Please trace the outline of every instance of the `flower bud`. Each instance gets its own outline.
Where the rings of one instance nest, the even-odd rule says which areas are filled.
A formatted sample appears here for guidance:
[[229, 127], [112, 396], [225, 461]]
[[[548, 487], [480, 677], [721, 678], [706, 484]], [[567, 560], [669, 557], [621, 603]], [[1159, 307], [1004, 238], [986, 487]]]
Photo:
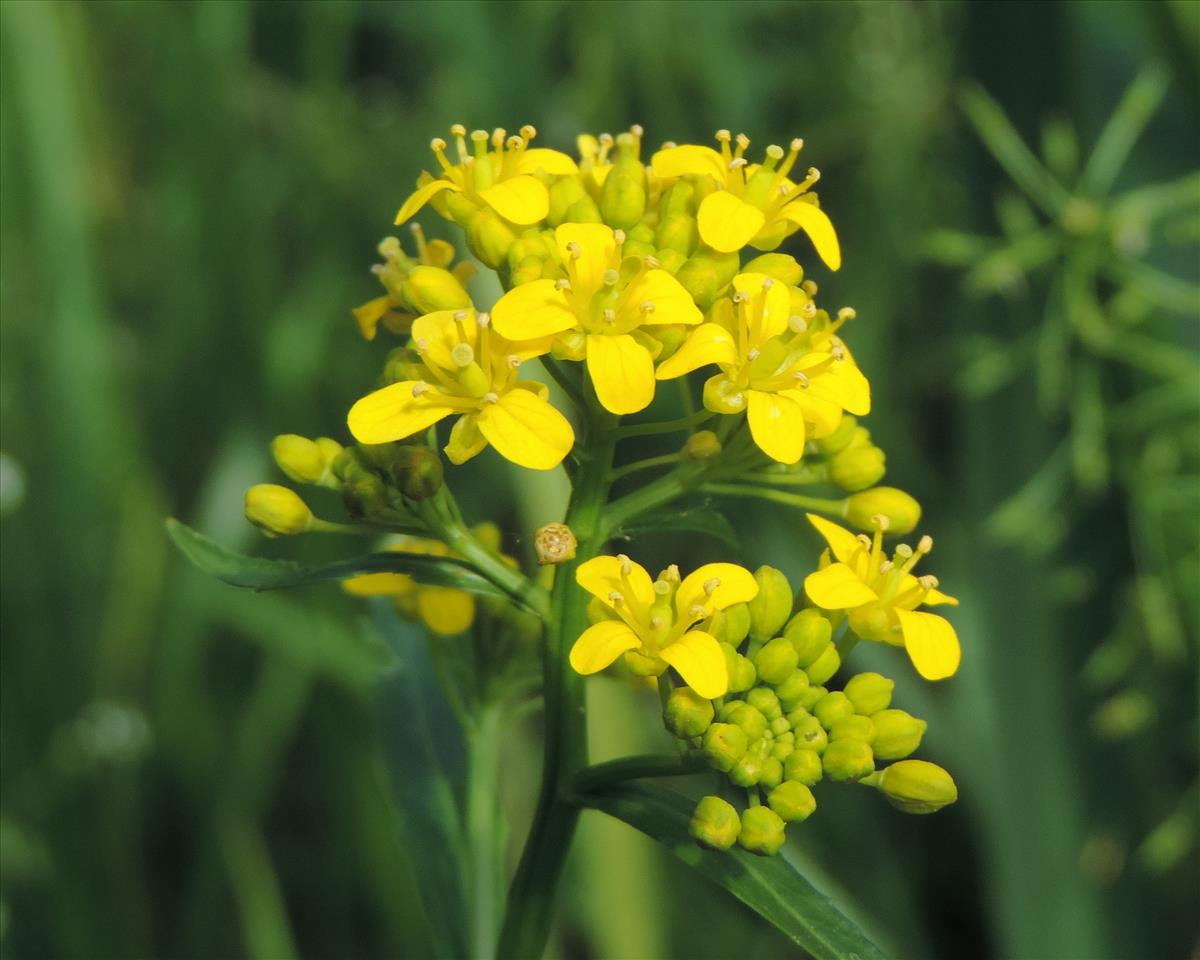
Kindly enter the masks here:
[[805, 609], [796, 614], [786, 626], [784, 634], [794, 647], [798, 656], [798, 666], [806, 667], [816, 661], [829, 645], [831, 641], [832, 629], [830, 622], [815, 609]]
[[568, 212], [571, 206], [587, 194], [580, 176], [566, 176], [557, 178], [548, 188], [549, 200], [549, 208], [547, 216], [547, 223], [552, 227], [556, 227], [566, 221]]
[[856, 713], [869, 716], [887, 708], [890, 704], [895, 684], [892, 680], [872, 671], [855, 675], [845, 684], [844, 693], [853, 705]]
[[720, 454], [722, 446], [714, 431], [703, 430], [691, 435], [685, 443], [681, 453], [682, 457], [687, 460], [700, 461], [711, 460]]
[[663, 712], [665, 726], [678, 738], [685, 739], [700, 736], [709, 728], [714, 716], [714, 708], [710, 701], [701, 697], [689, 688], [681, 688], [673, 691], [669, 697]]
[[375, 473], [365, 470], [360, 470], [347, 478], [342, 484], [342, 499], [348, 513], [356, 519], [376, 516], [388, 508], [387, 490], [383, 482]]
[[920, 814], [932, 813], [958, 800], [957, 787], [949, 773], [937, 765], [921, 760], [903, 760], [887, 767], [881, 772], [876, 785], [892, 805], [907, 813]]
[[655, 246], [660, 250], [672, 250], [687, 257], [694, 253], [699, 243], [699, 234], [695, 217], [682, 213], [669, 216], [660, 220], [655, 236]]
[[676, 279], [692, 296], [697, 306], [702, 310], [707, 310], [739, 271], [740, 267], [738, 252], [722, 253], [702, 248], [700, 252], [688, 259], [680, 268], [676, 275]]
[[835, 645], [831, 643], [825, 649], [815, 662], [809, 665], [806, 670], [812, 683], [817, 684], [823, 684], [835, 675], [841, 664], [840, 654]]
[[658, 324], [644, 329], [643, 332], [661, 345], [661, 351], [656, 358], [660, 362], [665, 360], [675, 353], [686, 339], [688, 334], [688, 328], [682, 324]]
[[778, 786], [783, 781], [783, 772], [782, 761], [769, 754], [763, 761], [762, 768], [758, 783], [763, 788], [769, 790]]
[[783, 681], [776, 685], [776, 692], [785, 710], [792, 710], [797, 705], [796, 701], [803, 695], [810, 685], [809, 677], [803, 669], [797, 668]]
[[742, 818], [742, 825], [737, 842], [744, 848], [751, 852], [762, 855], [775, 855], [779, 850], [785, 841], [785, 825], [780, 816], [767, 806], [760, 805], [747, 809]]
[[840, 719], [854, 715], [854, 706], [843, 692], [830, 692], [821, 698], [812, 708], [811, 712], [820, 722], [825, 729], [829, 730], [833, 723]]
[[629, 650], [623, 656], [623, 660], [626, 666], [635, 676], [650, 677], [660, 676], [667, 668], [667, 663], [658, 657], [650, 657], [636, 650]]
[[806, 712], [811, 711], [812, 707], [829, 691], [823, 686], [814, 686], [810, 685], [797, 699], [797, 703], [793, 710], [802, 709]]
[[759, 686], [752, 689], [746, 694], [745, 701], [751, 706], [756, 709], [770, 722], [782, 718], [782, 710], [780, 702], [775, 692], [766, 687]]
[[723, 373], [712, 376], [704, 382], [702, 393], [702, 403], [707, 410], [722, 414], [738, 414], [746, 408], [747, 401], [745, 393], [736, 383]]
[[795, 648], [786, 637], [777, 637], [763, 646], [754, 657], [754, 662], [759, 678], [768, 683], [778, 683], [788, 678], [796, 670], [798, 657]]
[[590, 623], [593, 624], [608, 620], [619, 620], [620, 616], [612, 607], [597, 597], [592, 597], [589, 601], [586, 608], [586, 615]]
[[845, 781], [858, 780], [874, 771], [874, 761], [871, 747], [865, 742], [855, 739], [846, 739], [829, 743], [822, 756], [823, 771], [833, 781]]
[[662, 269], [674, 276], [686, 260], [688, 256], [673, 249], [668, 248], [659, 250], [655, 254], [659, 261]]
[[297, 483], [314, 484], [320, 483], [327, 476], [329, 462], [324, 451], [319, 444], [307, 438], [292, 434], [286, 434], [275, 437], [271, 445], [271, 450], [274, 460], [281, 470], [288, 478]]
[[577, 540], [572, 530], [565, 523], [553, 522], [540, 527], [535, 533], [534, 546], [538, 564], [544, 566], [561, 564], [574, 559], [576, 555]]
[[315, 518], [303, 500], [291, 489], [275, 484], [256, 484], [246, 491], [244, 505], [246, 518], [268, 537], [295, 535], [306, 532], [312, 525]]
[[716, 796], [710, 795], [702, 798], [697, 805], [689, 824], [689, 831], [692, 837], [703, 845], [720, 850], [726, 850], [735, 843], [741, 829], [741, 823], [736, 809], [726, 801]]
[[406, 445], [396, 449], [391, 469], [391, 475], [398, 490], [410, 500], [420, 501], [432, 496], [442, 487], [444, 479], [444, 468], [440, 458], [434, 451], [424, 446]]
[[639, 157], [638, 142], [630, 133], [623, 133], [617, 136], [617, 155], [602, 187], [599, 206], [605, 223], [614, 228], [629, 229], [638, 224], [645, 212], [647, 196], [646, 181], [646, 170]]
[[876, 731], [876, 737], [873, 746], [875, 754], [880, 760], [894, 760], [906, 757], [915, 751], [919, 746], [927, 726], [926, 722], [898, 709], [887, 709], [874, 714], [871, 718]]
[[885, 455], [882, 449], [873, 445], [858, 447], [849, 447], [834, 455], [829, 462], [829, 478], [837, 486], [848, 491], [860, 491], [872, 486], [885, 475]]
[[750, 740], [741, 728], [729, 723], [712, 723], [703, 734], [703, 753], [710, 765], [721, 772], [729, 772], [745, 754]]
[[511, 228], [496, 215], [482, 209], [470, 220], [466, 230], [468, 244], [477, 257], [489, 267], [496, 269], [505, 261], [509, 247], [515, 242], [516, 236]]
[[712, 633], [719, 642], [726, 643], [736, 649], [747, 636], [750, 626], [750, 616], [747, 603], [733, 604], [722, 611], [715, 621]]
[[786, 759], [784, 763], [784, 776], [789, 781], [795, 781], [810, 786], [820, 781], [823, 775], [823, 769], [821, 757], [817, 751], [809, 749], [795, 749]]
[[792, 736], [791, 731], [791, 725], [785, 716], [781, 715], [769, 721], [769, 729], [772, 735], [777, 738], [786, 735]]
[[417, 314], [426, 314], [442, 310], [472, 309], [473, 305], [467, 292], [458, 278], [451, 272], [443, 268], [419, 264], [410, 270], [401, 287], [402, 296], [407, 305]]
[[830, 743], [845, 739], [857, 739], [869, 744], [873, 744], [876, 734], [874, 725], [869, 717], [855, 714], [835, 720], [828, 729]]
[[748, 751], [740, 759], [728, 772], [729, 779], [734, 785], [746, 788], [752, 787], [758, 784], [762, 776], [766, 757], [759, 756], [757, 752]]
[[874, 487], [851, 495], [846, 501], [846, 518], [850, 524], [858, 529], [869, 532], [875, 529], [875, 516], [882, 515], [888, 518], [888, 532], [894, 535], [904, 535], [910, 533], [916, 528], [921, 516], [921, 505], [910, 495], [896, 488], [888, 487]]
[[794, 743], [798, 750], [809, 750], [823, 755], [829, 743], [827, 732], [816, 717], [808, 716], [793, 725], [793, 729], [795, 737]]
[[791, 587], [783, 573], [774, 567], [763, 565], [755, 571], [754, 578], [759, 588], [757, 595], [748, 602], [751, 621], [751, 631], [758, 637], [772, 637], [782, 628], [790, 616], [793, 602], [793, 593]]
[[833, 432], [814, 441], [815, 445], [820, 452], [827, 455], [835, 454], [848, 446], [855, 435], [857, 427], [857, 420], [853, 415], [844, 414]]
[[[584, 195], [569, 207], [566, 220], [573, 223], [602, 223], [603, 219], [599, 208], [595, 201], [588, 195]], [[627, 247], [626, 252], [630, 252]]]
[[803, 269], [799, 263], [793, 256], [777, 253], [766, 253], [752, 259], [742, 267], [741, 273], [759, 273], [764, 274], [790, 287], [798, 286], [803, 281]]
[[660, 221], [676, 215], [687, 214], [696, 214], [697, 204], [693, 202], [695, 198], [695, 188], [691, 181], [684, 180], [678, 180], [662, 193], [659, 203], [659, 213]]
[[753, 743], [762, 737], [766, 733], [768, 726], [767, 720], [759, 710], [745, 701], [732, 701], [723, 712], [723, 719], [740, 727], [746, 734], [749, 741]]
[[816, 801], [808, 785], [790, 778], [771, 790], [767, 800], [770, 808], [786, 822], [801, 822], [809, 817], [816, 809]]

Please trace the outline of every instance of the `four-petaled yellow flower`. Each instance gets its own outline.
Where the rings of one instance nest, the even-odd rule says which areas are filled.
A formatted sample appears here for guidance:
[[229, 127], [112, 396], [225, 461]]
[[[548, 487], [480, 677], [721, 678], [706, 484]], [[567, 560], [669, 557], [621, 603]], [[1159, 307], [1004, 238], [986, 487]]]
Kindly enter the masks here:
[[556, 467], [571, 449], [575, 439], [570, 423], [548, 401], [545, 385], [516, 378], [520, 362], [545, 352], [548, 343], [512, 344], [491, 329], [487, 313], [463, 310], [433, 312], [414, 320], [411, 345], [420, 359], [408, 369], [409, 377], [371, 393], [354, 404], [348, 415], [349, 430], [360, 443], [379, 444], [406, 438], [452, 415], [459, 415], [444, 451], [452, 462], [463, 463], [478, 453], [489, 443], [514, 464], [543, 471]]
[[870, 386], [837, 337], [834, 323], [812, 330], [804, 316], [792, 314], [789, 287], [762, 274], [746, 273], [734, 277], [732, 295], [714, 305], [713, 320], [694, 329], [676, 353], [658, 367], [657, 379], [672, 379], [709, 364], [717, 364], [723, 371], [705, 383], [705, 406], [719, 413], [738, 413], [745, 408], [752, 437], [763, 452], [779, 462], [794, 464], [802, 458], [808, 433], [820, 437], [835, 430], [845, 410], [860, 416], [870, 411]]
[[805, 589], [812, 602], [823, 609], [847, 611], [850, 629], [861, 638], [905, 647], [919, 674], [929, 680], [943, 679], [956, 673], [961, 657], [960, 643], [952, 625], [939, 615], [916, 610], [918, 606], [957, 605], [957, 600], [937, 590], [937, 579], [931, 576], [915, 577], [911, 572], [922, 556], [932, 551], [932, 539], [923, 536], [915, 550], [901, 543], [889, 559], [882, 551], [882, 535], [887, 526], [887, 517], [877, 517], [874, 539], [856, 535], [825, 519], [809, 514], [808, 519], [828, 543], [835, 560], [805, 579]]
[[[566, 154], [555, 150], [528, 146], [537, 133], [531, 125], [523, 126], [517, 136], [506, 138], [506, 131], [499, 127], [490, 135], [484, 130], [473, 131], [470, 135], [473, 150], [468, 150], [465, 127], [458, 123], [451, 128], [460, 161], [453, 165], [446, 156], [446, 141], [436, 137], [430, 145], [443, 171], [437, 179], [423, 173], [423, 182], [398, 211], [395, 223], [402, 224], [414, 215], [433, 198], [444, 191], [459, 193], [490, 208], [507, 221], [520, 225], [529, 225], [544, 219], [549, 211], [549, 197], [546, 185], [534, 174], [569, 175], [579, 172], [575, 161]], [[494, 150], [488, 150], [489, 139]]]
[[730, 151], [731, 134], [725, 129], [716, 133], [721, 152], [699, 145], [668, 146], [652, 157], [651, 168], [654, 177], [667, 179], [690, 175], [713, 177], [719, 188], [702, 200], [697, 217], [700, 236], [706, 244], [721, 252], [734, 252], [749, 244], [761, 250], [772, 250], [797, 229], [803, 229], [827, 266], [836, 271], [841, 265], [840, 245], [831, 221], [806, 191], [820, 178], [816, 168], [810, 168], [804, 181], [796, 183], [787, 178], [804, 141], [793, 139], [787, 158], [779, 145], [768, 146], [763, 164], [751, 165], [743, 155], [750, 142], [742, 133], [736, 137], [736, 149]]
[[577, 583], [608, 606], [616, 617], [593, 624], [576, 641], [570, 653], [570, 663], [578, 673], [588, 675], [604, 669], [626, 651], [637, 651], [649, 659], [661, 661], [661, 671], [672, 666], [695, 692], [708, 700], [725, 695], [729, 686], [725, 658], [718, 641], [707, 631], [691, 628], [731, 605], [752, 600], [759, 588], [751, 573], [738, 565], [723, 563], [705, 564], [680, 582], [679, 570], [673, 564], [653, 582], [645, 569], [622, 555], [597, 557], [581, 565], [576, 572]]
[[491, 314], [497, 331], [514, 342], [557, 337], [556, 351], [573, 359], [585, 359], [600, 404], [615, 415], [641, 411], [651, 403], [655, 389], [654, 359], [662, 346], [640, 328], [650, 325], [672, 324], [697, 325], [704, 317], [684, 287], [652, 258], [622, 257], [623, 232], [600, 224], [562, 224], [554, 232], [565, 273], [565, 278], [533, 280], [508, 291], [496, 304]]

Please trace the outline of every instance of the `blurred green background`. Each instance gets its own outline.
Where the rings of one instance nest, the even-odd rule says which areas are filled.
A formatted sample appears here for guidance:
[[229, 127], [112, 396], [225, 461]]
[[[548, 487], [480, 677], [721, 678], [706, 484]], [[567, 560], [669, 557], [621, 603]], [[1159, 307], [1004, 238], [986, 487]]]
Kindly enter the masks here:
[[[931, 721], [924, 754], [955, 771], [962, 801], [934, 818], [907, 818], [869, 797], [833, 795], [793, 843], [794, 853], [901, 957], [1181, 957], [1197, 951], [1197, 598], [1200, 594], [1198, 203], [1200, 6], [1151, 0], [1134, 3], [6, 3], [0, 7], [2, 602], [0, 609], [0, 955], [7, 957], [422, 957], [443, 945], [456, 904], [427, 920], [420, 904], [435, 880], [414, 864], [417, 726], [457, 778], [458, 747], [411, 628], [383, 635], [334, 587], [253, 596], [205, 579], [170, 549], [161, 522], [175, 514], [230, 547], [278, 555], [349, 552], [353, 543], [265, 544], [240, 517], [243, 488], [274, 475], [266, 445], [277, 432], [344, 437], [344, 411], [372, 382], [385, 348], [359, 340], [348, 309], [377, 294], [366, 267], [445, 127], [537, 124], [543, 145], [572, 150], [575, 134], [645, 124], [648, 140], [707, 141], [718, 126], [747, 131], [758, 145], [802, 135], [847, 257], [843, 270], [820, 278], [826, 303], [858, 308], [848, 339], [875, 388], [871, 431], [889, 454], [889, 481], [919, 497], [938, 547], [932, 569], [964, 603], [955, 616], [966, 654], [959, 677], [934, 689], [902, 681], [896, 701]], [[589, 812], [568, 866], [552, 956], [783, 957], [792, 950], [756, 918], [624, 827]], [[513, 547], [562, 500], [557, 481], [502, 474], [491, 454], [454, 475], [459, 497], [476, 520], [512, 493], [500, 523]], [[655, 745], [654, 705], [611, 682], [592, 683], [597, 756]], [[747, 534], [746, 560], [801, 571], [815, 553], [801, 522], [753, 506], [734, 519]], [[513, 727], [503, 769], [514, 845], [522, 838], [539, 766], [537, 717]], [[1045, 215], [1058, 199], [1007, 136], [1006, 121], [1068, 181], [1099, 137], [1107, 152], [1083, 175], [1082, 200]], [[1152, 63], [1131, 103], [1109, 124], [1127, 87]], [[1100, 199], [1107, 181], [1133, 200], [1118, 208]], [[1118, 230], [1092, 231], [1098, 210], [1113, 210]], [[453, 237], [431, 214], [430, 233]]]

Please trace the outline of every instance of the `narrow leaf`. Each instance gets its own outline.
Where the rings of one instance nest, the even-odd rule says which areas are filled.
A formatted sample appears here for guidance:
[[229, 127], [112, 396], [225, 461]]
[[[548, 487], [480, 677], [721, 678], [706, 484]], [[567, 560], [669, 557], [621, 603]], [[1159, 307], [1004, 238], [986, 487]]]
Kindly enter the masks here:
[[736, 532], [729, 520], [720, 512], [706, 507], [692, 507], [678, 510], [672, 513], [642, 516], [624, 526], [620, 532], [624, 537], [634, 538], [648, 534], [677, 533], [702, 534], [713, 538], [735, 549], [739, 548], [739, 540]]

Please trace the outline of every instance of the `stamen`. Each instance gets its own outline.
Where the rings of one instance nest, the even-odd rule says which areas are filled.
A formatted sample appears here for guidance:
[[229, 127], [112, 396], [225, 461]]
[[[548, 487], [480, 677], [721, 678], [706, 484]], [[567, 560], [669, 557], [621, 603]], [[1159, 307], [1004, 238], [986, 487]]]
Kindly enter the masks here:
[[505, 362], [508, 367], [515, 370], [519, 367], [522, 361], [520, 357], [514, 354], [510, 354], [506, 358]]
[[844, 360], [846, 355], [845, 348], [839, 344], [835, 344], [830, 351], [831, 356], [836, 360]]
[[418, 398], [423, 394], [433, 389], [431, 385], [423, 381], [418, 381], [413, 385], [411, 393], [414, 398]]
[[466, 135], [466, 129], [464, 125], [460, 123], [454, 123], [449, 129], [453, 137], [462, 137]]
[[933, 539], [928, 535], [923, 535], [918, 544], [917, 551], [923, 554], [927, 554], [931, 552], [933, 548]]
[[617, 556], [619, 562], [621, 574], [626, 577], [630, 575], [632, 571], [632, 563], [630, 559], [627, 555], [621, 554]]
[[556, 289], [564, 291], [571, 291], [571, 285], [569, 280], [565, 278], [561, 278], [555, 281], [554, 285]]
[[494, 404], [498, 402], [499, 398], [498, 394], [495, 392], [488, 392], [483, 395], [482, 400], [485, 403], [490, 404]]
[[649, 300], [645, 300], [639, 306], [639, 310], [644, 314], [652, 314], [655, 310], [655, 306], [653, 302]]
[[670, 583], [679, 583], [681, 579], [680, 571], [676, 564], [670, 564], [666, 569], [662, 575], [662, 578]]
[[715, 139], [721, 143], [730, 143], [732, 136], [728, 129], [718, 129], [715, 134]]
[[626, 234], [624, 230], [618, 229], [613, 231], [613, 236], [615, 244], [618, 248], [622, 246], [626, 239]]
[[527, 124], [520, 127], [520, 135], [527, 141], [532, 141], [537, 135], [537, 130], [533, 125]]
[[748, 294], [740, 290], [735, 290], [731, 297], [732, 303], [739, 304], [748, 302], [750, 298]]
[[615, 310], [612, 308], [606, 308], [603, 312], [603, 319], [605, 323], [611, 325], [615, 323]]
[[879, 564], [879, 574], [888, 574], [894, 567], [892, 560], [885, 560]]
[[798, 382], [802, 389], [807, 389], [809, 386], [809, 378], [803, 371], [795, 371], [793, 374], [794, 379]]
[[487, 312], [482, 312], [477, 315], [477, 323], [480, 328], [487, 328], [490, 324], [490, 314]]
[[817, 309], [815, 302], [809, 300], [802, 308], [802, 313], [810, 319], [815, 316]]
[[818, 285], [813, 280], [806, 280], [802, 282], [801, 287], [811, 298], [815, 297], [818, 291]]
[[508, 150], [515, 152], [519, 151], [525, 144], [525, 141], [520, 137], [515, 135], [508, 138], [505, 144]]
[[760, 352], [758, 348], [751, 348], [747, 354], [747, 359], [751, 361], [756, 360], [760, 356]]
[[457, 322], [461, 322], [465, 320], [467, 316], [467, 310], [459, 310], [454, 312], [453, 319]]
[[869, 549], [872, 545], [872, 541], [870, 537], [865, 534], [859, 534], [856, 538], [865, 548]]
[[578, 242], [574, 241], [570, 241], [566, 245], [567, 252], [571, 259], [578, 260], [581, 256], [581, 248]]
[[885, 514], [876, 514], [871, 517], [872, 523], [881, 531], [886, 531], [890, 525], [890, 520]]
[[918, 578], [918, 581], [922, 587], [926, 590], [936, 589], [939, 585], [940, 582], [936, 576], [932, 575], [924, 575]]
[[788, 324], [791, 331], [798, 334], [806, 332], [808, 326], [806, 321], [802, 316], [794, 315], [789, 318]]
[[414, 341], [414, 345], [418, 353], [423, 355], [427, 353], [429, 348], [428, 339], [422, 338]]
[[624, 604], [624, 596], [618, 591], [613, 590], [608, 595], [608, 599], [616, 608]]
[[698, 604], [694, 604], [689, 608], [688, 613], [689, 616], [693, 621], [705, 618], [709, 612], [705, 606]]
[[506, 129], [498, 127], [493, 130], [491, 141], [493, 146], [499, 153], [502, 149], [506, 139]]
[[857, 315], [855, 309], [849, 306], [840, 308], [837, 314], [837, 319], [842, 322], [846, 322], [855, 319]]
[[732, 171], [748, 165], [749, 161], [742, 157], [736, 157], [730, 161], [727, 168]]
[[711, 596], [718, 587], [720, 586], [721, 582], [719, 578], [711, 578], [703, 583], [703, 588], [704, 592], [707, 596]]
[[661, 263], [657, 257], [651, 255], [644, 258], [643, 262], [645, 269], [656, 269], [660, 267]]

